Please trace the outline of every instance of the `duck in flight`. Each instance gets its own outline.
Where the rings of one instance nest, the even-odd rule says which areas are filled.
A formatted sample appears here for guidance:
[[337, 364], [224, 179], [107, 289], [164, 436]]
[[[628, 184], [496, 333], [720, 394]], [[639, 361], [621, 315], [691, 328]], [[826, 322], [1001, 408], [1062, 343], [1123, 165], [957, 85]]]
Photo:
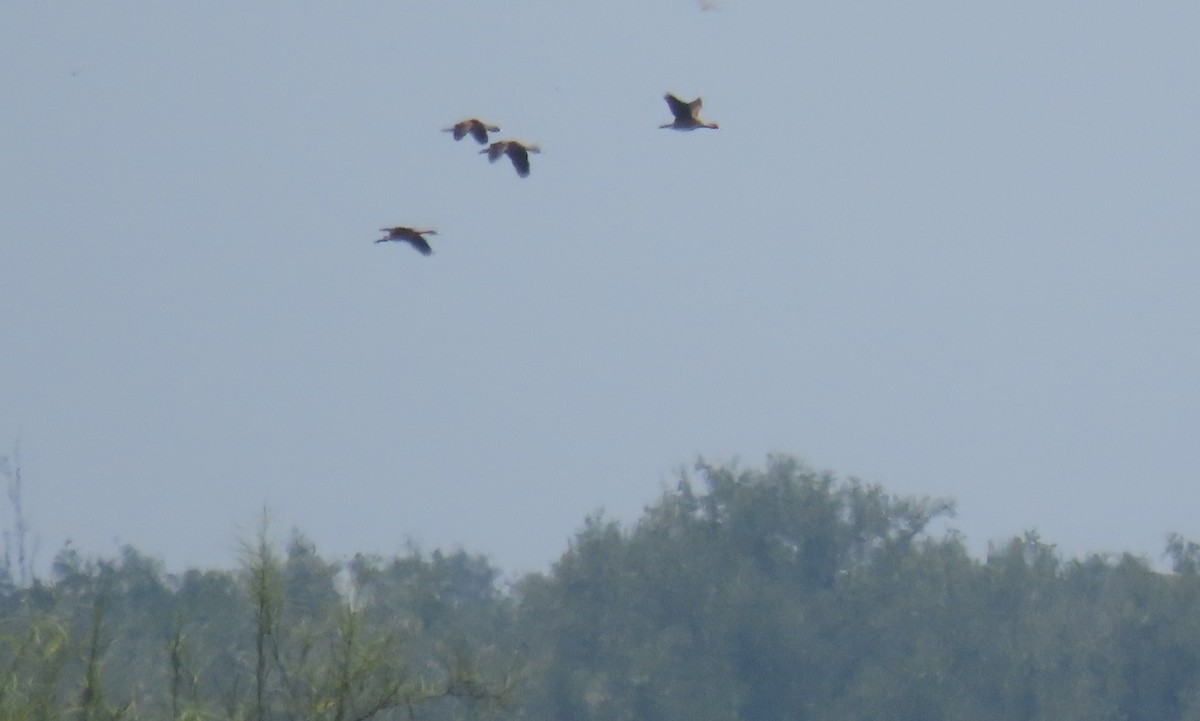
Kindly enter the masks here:
[[718, 129], [718, 124], [706, 122], [700, 119], [698, 114], [702, 107], [702, 99], [699, 97], [688, 103], [668, 92], [664, 97], [674, 117], [671, 123], [661, 125], [658, 127], [687, 131], [701, 128]]
[[494, 163], [502, 155], [507, 155], [511, 161], [518, 175], [523, 178], [530, 174], [529, 153], [540, 153], [540, 148], [533, 144], [526, 144], [513, 140], [506, 140], [493, 143], [487, 148], [479, 152], [486, 153], [490, 162]]
[[442, 132], [451, 132], [456, 141], [463, 139], [468, 133], [472, 137], [480, 144], [488, 144], [488, 132], [499, 132], [501, 129], [497, 126], [489, 124], [475, 118], [471, 118], [463, 120], [448, 128], [444, 128]]
[[434, 252], [423, 236], [428, 235], [436, 235], [438, 231], [431, 229], [417, 229], [401, 226], [386, 228], [382, 228], [388, 235], [375, 241], [377, 243], [392, 241], [407, 242], [423, 255], [428, 256]]

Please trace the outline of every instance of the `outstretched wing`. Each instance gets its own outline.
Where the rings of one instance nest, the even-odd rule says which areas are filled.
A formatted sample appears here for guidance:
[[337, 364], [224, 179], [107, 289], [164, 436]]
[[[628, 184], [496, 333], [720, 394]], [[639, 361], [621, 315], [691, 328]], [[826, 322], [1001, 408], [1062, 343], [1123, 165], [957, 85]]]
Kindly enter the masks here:
[[515, 143], [509, 145], [507, 152], [517, 173], [521, 177], [527, 177], [530, 172], [530, 166], [528, 153], [525, 147]]
[[473, 121], [470, 128], [470, 132], [473, 138], [480, 144], [487, 144], [488, 140], [488, 129], [481, 121]]
[[506, 152], [509, 144], [505, 141], [498, 141], [491, 144], [487, 149], [480, 151], [482, 153], [486, 153], [489, 161], [493, 163]]
[[686, 120], [692, 118], [692, 112], [690, 104], [681, 100], [672, 94], [668, 93], [663, 96], [674, 117], [681, 120]]
[[424, 238], [419, 235], [414, 234], [413, 236], [406, 239], [413, 247], [423, 255], [427, 256], [432, 254], [432, 248]]

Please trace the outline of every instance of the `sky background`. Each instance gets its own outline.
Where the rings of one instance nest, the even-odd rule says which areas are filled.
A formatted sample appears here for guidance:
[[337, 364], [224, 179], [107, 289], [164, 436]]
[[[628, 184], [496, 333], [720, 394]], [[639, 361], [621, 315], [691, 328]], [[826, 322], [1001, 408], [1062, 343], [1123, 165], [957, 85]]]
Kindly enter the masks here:
[[[902, 494], [952, 497], [973, 552], [1033, 528], [1068, 555], [1127, 550], [1158, 560], [1169, 531], [1200, 539], [1200, 24], [1197, 2], [826, 2], [723, 0], [710, 12], [693, 0], [397, 0], [355, 3], [10, 3], [0, 33], [0, 454], [20, 446], [27, 514], [45, 565], [68, 537], [82, 551], [109, 554], [127, 542], [169, 566], [230, 566], [265, 505], [279, 534], [299, 527], [326, 557], [401, 550], [406, 542], [485, 553], [506, 572], [546, 569], [595, 509], [630, 523], [698, 456], [758, 468], [776, 451]], [[543, 148], [526, 180], [439, 129], [476, 114]], [[670, 132], [664, 91], [705, 99], [703, 115], [720, 131]], [[374, 241], [388, 225], [436, 226], [433, 257]]]

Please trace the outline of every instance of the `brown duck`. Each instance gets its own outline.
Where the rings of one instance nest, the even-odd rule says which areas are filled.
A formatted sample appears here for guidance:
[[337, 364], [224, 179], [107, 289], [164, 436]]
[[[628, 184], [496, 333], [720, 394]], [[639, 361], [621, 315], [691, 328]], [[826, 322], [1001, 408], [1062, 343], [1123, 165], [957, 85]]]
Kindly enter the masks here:
[[530, 173], [529, 153], [540, 153], [540, 148], [534, 144], [525, 144], [512, 140], [493, 142], [488, 148], [480, 151], [480, 153], [487, 153], [489, 161], [494, 163], [502, 155], [507, 155], [511, 161], [519, 177], [527, 177]]
[[423, 255], [429, 256], [433, 252], [431, 247], [423, 236], [428, 235], [436, 235], [438, 231], [431, 229], [416, 229], [408, 227], [399, 226], [387, 228], [382, 228], [388, 235], [375, 241], [377, 243], [392, 241], [407, 242]]
[[472, 118], [463, 120], [448, 128], [444, 128], [442, 132], [451, 132], [456, 141], [460, 140], [469, 134], [480, 144], [488, 144], [488, 132], [499, 132], [501, 129], [497, 126], [488, 124], [476, 118]]
[[700, 119], [698, 114], [702, 107], [702, 99], [698, 97], [690, 102], [685, 102], [668, 92], [664, 97], [674, 117], [671, 123], [661, 125], [658, 127], [687, 131], [701, 128], [718, 129], [718, 124], [706, 122]]

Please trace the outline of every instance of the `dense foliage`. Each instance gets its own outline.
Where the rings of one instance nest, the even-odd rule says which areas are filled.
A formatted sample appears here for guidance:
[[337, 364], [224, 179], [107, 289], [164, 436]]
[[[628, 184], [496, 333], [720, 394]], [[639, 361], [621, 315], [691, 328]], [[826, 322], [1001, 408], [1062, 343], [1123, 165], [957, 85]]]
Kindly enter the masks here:
[[54, 581], [22, 589], [11, 587], [5, 597], [0, 695], [0, 719], [317, 719], [335, 721], [423, 717], [436, 721], [461, 717], [464, 710], [483, 711], [507, 707], [517, 661], [499, 652], [494, 641], [504, 636], [510, 603], [495, 590], [496, 571], [478, 556], [416, 553], [389, 561], [360, 555], [345, 565], [323, 561], [303, 535], [293, 535], [284, 555], [277, 554], [264, 532], [244, 550], [243, 568], [235, 572], [190, 570], [181, 576], [166, 574], [158, 563], [127, 547], [117, 560], [85, 560], [70, 549], [59, 554], [54, 564]]
[[283, 554], [275, 552], [265, 530], [247, 546], [240, 570], [171, 573], [130, 547], [114, 560], [85, 559], [67, 548], [57, 556], [52, 579], [23, 585], [8, 577], [0, 588], [0, 719], [460, 719], [496, 715], [553, 721], [1015, 720], [1200, 719], [1200, 546], [1174, 536], [1167, 547], [1175, 572], [1161, 574], [1133, 555], [1064, 560], [1033, 532], [992, 549], [985, 560], [971, 557], [957, 535], [931, 533], [931, 522], [954, 512], [947, 502], [889, 496], [879, 488], [817, 472], [783, 456], [757, 471], [700, 463], [631, 527], [593, 516], [548, 574], [529, 574], [501, 593], [496, 570], [478, 555], [410, 552], [390, 559], [359, 556], [346, 563], [326, 562], [303, 536], [294, 535]]

